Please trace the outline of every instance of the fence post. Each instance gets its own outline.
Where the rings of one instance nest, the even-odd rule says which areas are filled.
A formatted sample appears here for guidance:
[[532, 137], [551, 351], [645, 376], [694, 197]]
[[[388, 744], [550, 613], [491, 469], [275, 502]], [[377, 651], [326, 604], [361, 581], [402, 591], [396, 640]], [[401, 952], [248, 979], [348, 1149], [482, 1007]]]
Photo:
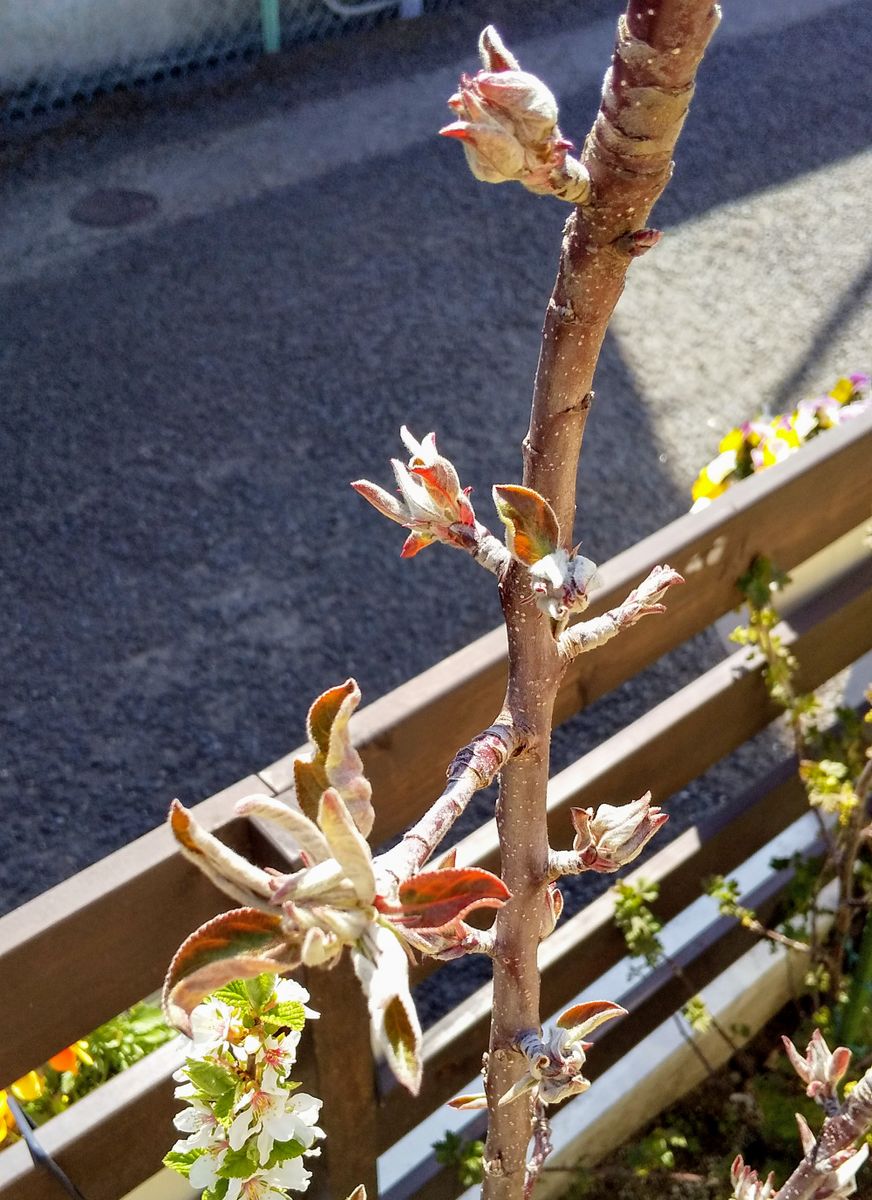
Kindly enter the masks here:
[[365, 1185], [369, 1200], [378, 1198], [377, 1171], [377, 1138], [378, 1104], [375, 1067], [371, 1046], [367, 1006], [362, 990], [354, 975], [350, 957], [347, 953], [331, 971], [312, 970], [307, 973], [306, 985], [311, 993], [313, 1007], [321, 1013], [319, 1019], [307, 1025], [307, 1034], [312, 1038], [317, 1068], [318, 1095], [323, 1101], [321, 1124], [326, 1134], [325, 1151], [329, 1200], [345, 1200], [359, 1184]]

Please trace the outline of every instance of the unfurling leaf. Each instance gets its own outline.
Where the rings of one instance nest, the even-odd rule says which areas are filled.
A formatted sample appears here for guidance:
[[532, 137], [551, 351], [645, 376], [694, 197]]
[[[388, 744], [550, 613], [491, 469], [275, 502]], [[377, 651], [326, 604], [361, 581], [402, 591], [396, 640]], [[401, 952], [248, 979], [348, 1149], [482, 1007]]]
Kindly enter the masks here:
[[376, 1043], [383, 1051], [388, 1064], [398, 1081], [415, 1095], [420, 1089], [422, 1070], [422, 1034], [409, 987], [408, 958], [397, 934], [385, 926], [377, 925], [369, 928], [352, 952], [354, 969], [367, 997], [372, 1033]]
[[203, 997], [235, 979], [251, 979], [264, 972], [278, 973], [295, 965], [291, 949], [281, 935], [281, 916], [256, 909], [244, 908], [225, 913], [204, 924], [186, 939], [174, 956], [164, 983], [163, 1008], [168, 1022], [190, 1035], [189, 1014]]
[[487, 1096], [483, 1093], [477, 1093], [473, 1094], [466, 1094], [460, 1095], [448, 1101], [448, 1106], [461, 1111], [479, 1110], [487, 1108]]
[[351, 717], [360, 702], [360, 692], [355, 680], [349, 679], [342, 685], [329, 689], [314, 702], [308, 714], [307, 729], [315, 750], [312, 761], [295, 760], [294, 775], [298, 802], [302, 811], [312, 820], [317, 820], [321, 796], [328, 787], [334, 787], [347, 806], [355, 824], [365, 838], [370, 832], [374, 821], [374, 812], [371, 802], [371, 787], [364, 773], [362, 761], [352, 743], [348, 726]]
[[397, 907], [378, 906], [397, 924], [434, 931], [442, 929], [465, 916], [473, 909], [487, 907], [501, 907], [511, 896], [503, 881], [488, 871], [478, 868], [450, 868], [418, 874], [400, 885]]
[[367, 1200], [367, 1194], [364, 1185], [359, 1185], [347, 1198], [347, 1200]]
[[321, 798], [318, 823], [328, 842], [333, 858], [338, 862], [346, 877], [351, 883], [358, 898], [365, 904], [373, 904], [376, 888], [371, 852], [365, 839], [353, 821], [351, 813], [338, 792], [330, 787]]
[[565, 1011], [556, 1022], [558, 1028], [571, 1031], [574, 1040], [582, 1039], [600, 1025], [609, 1020], [626, 1014], [626, 1010], [621, 1006], [609, 1001], [592, 1001], [573, 1006]]
[[382, 1022], [386, 1052], [395, 1077], [416, 1096], [420, 1088], [422, 1070], [420, 1036], [417, 1019], [412, 1020], [410, 1005], [404, 996], [398, 994], [391, 999], [385, 1008]]
[[559, 547], [560, 533], [557, 519], [549, 503], [534, 490], [518, 485], [498, 485], [493, 488], [493, 495], [498, 514], [507, 531], [506, 540], [509, 551], [516, 559], [529, 566], [552, 553]]

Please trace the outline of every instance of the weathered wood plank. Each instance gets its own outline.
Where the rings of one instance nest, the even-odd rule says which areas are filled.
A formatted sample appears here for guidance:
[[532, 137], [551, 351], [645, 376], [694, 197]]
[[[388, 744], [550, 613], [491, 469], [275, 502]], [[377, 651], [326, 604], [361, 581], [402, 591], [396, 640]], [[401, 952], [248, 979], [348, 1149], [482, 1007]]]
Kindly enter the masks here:
[[[684, 574], [689, 584], [670, 593], [668, 616], [644, 621], [610, 644], [608, 652], [580, 655], [568, 672], [555, 709], [559, 722], [620, 684], [735, 606], [739, 599], [734, 583], [756, 553], [766, 552], [786, 571], [867, 518], [872, 494], [867, 465], [872, 459], [872, 418], [872, 413], [820, 438], [778, 468], [740, 483], [703, 513], [683, 516], [602, 566], [605, 585], [595, 598], [588, 615], [595, 615], [620, 602], [656, 562], [668, 562]], [[505, 676], [505, 636], [497, 629], [359, 712], [353, 722], [353, 732], [374, 787], [376, 813], [375, 842], [393, 837], [418, 816], [424, 806], [442, 787], [445, 769], [459, 746], [491, 722], [501, 703]], [[260, 776], [277, 792], [290, 788], [291, 763], [299, 749], [263, 771]]]
[[322, 1015], [307, 1027], [317, 1066], [317, 1095], [323, 1100], [322, 1125], [327, 1136], [325, 1145], [326, 1169], [318, 1174], [328, 1185], [324, 1195], [344, 1200], [360, 1183], [366, 1186], [368, 1196], [376, 1197], [378, 1193], [376, 1176], [378, 1107], [366, 1001], [347, 954], [332, 971], [309, 971], [307, 981], [314, 1006]]
[[[0, 979], [14, 982], [17, 1015], [16, 1036], [0, 1040], [0, 1086], [16, 1078], [161, 986], [163, 975], [177, 946], [196, 926], [231, 904], [190, 864], [181, 857], [169, 832], [160, 827], [0, 919]], [[233, 818], [233, 804], [239, 797], [264, 788], [256, 777], [249, 777], [195, 807], [198, 819], [240, 851], [249, 851], [249, 823]]]
[[[657, 804], [661, 804], [765, 727], [778, 713], [763, 684], [761, 658], [738, 650], [552, 778], [549, 785], [548, 806], [552, 845], [559, 848], [570, 844], [572, 831], [568, 816], [569, 808], [624, 803], [652, 788]], [[820, 594], [810, 598], [777, 628], [785, 646], [796, 655], [799, 665], [797, 681], [800, 690], [814, 689], [872, 648], [872, 555]], [[495, 822], [491, 819], [456, 845], [458, 862], [498, 870], [499, 854]]]

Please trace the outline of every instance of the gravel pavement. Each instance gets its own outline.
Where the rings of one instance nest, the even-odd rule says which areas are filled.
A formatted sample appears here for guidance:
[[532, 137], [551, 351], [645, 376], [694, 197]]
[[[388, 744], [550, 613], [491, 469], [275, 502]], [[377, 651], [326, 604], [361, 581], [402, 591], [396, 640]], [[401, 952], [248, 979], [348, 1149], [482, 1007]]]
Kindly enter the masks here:
[[[565, 209], [516, 189], [475, 184], [456, 145], [432, 136], [458, 71], [473, 66], [475, 31], [493, 18], [527, 66], [546, 69], [560, 97], [564, 130], [585, 131], [594, 113], [618, 4], [494, 0], [322, 46], [297, 48], [235, 80], [120, 106], [105, 105], [62, 130], [7, 144], [0, 193], [0, 354], [3, 521], [0, 579], [3, 675], [0, 850], [0, 912], [13, 907], [157, 824], [174, 794], [191, 803], [276, 759], [300, 742], [305, 711], [316, 692], [353, 672], [370, 701], [497, 624], [498, 608], [490, 581], [462, 556], [432, 549], [409, 564], [398, 559], [402, 531], [380, 519], [345, 485], [361, 475], [385, 482], [402, 421], [420, 436], [433, 427], [487, 514], [490, 483], [516, 479], [540, 329]], [[665, 241], [633, 269], [603, 355], [583, 459], [578, 530], [588, 554], [603, 560], [687, 509], [689, 484], [723, 429], [767, 403], [777, 407], [872, 363], [872, 230], [868, 208], [872, 185], [872, 5], [821, 0], [727, 0], [725, 21], [705, 61], [671, 185], [655, 216]], [[558, 767], [674, 689], [722, 652], [707, 634], [560, 732], [554, 752]], [[73, 203], [96, 187], [139, 187], [158, 197], [156, 214], [124, 229], [89, 230], [68, 220]], [[737, 778], [727, 769], [679, 798], [687, 817], [716, 802]]]

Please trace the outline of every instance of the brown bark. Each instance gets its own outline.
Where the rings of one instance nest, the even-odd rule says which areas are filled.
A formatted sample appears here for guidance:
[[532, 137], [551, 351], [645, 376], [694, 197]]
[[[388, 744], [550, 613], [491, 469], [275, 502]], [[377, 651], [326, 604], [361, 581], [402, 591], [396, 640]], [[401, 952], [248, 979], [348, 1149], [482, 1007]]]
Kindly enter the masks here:
[[[603, 339], [632, 258], [651, 244], [651, 238], [632, 236], [644, 223], [672, 173], [672, 154], [692, 96], [696, 69], [720, 15], [710, 0], [630, 0], [604, 90], [601, 107], [581, 158], [592, 178], [592, 203], [573, 210], [567, 222], [556, 283], [546, 314], [529, 430], [524, 445], [524, 484], [546, 496], [557, 514], [564, 543], [571, 546], [574, 521], [577, 465], [592, 394], [593, 376]], [[484, 1200], [522, 1200], [532, 1110], [524, 1098], [500, 1109], [497, 1101], [522, 1075], [525, 1064], [512, 1045], [519, 1032], [539, 1028], [539, 979], [536, 961], [548, 868], [548, 847], [545, 805], [553, 704], [564, 666], [547, 617], [524, 601], [529, 594], [525, 568], [514, 562], [501, 583], [501, 599], [508, 632], [510, 670], [505, 710], [524, 737], [525, 749], [503, 768], [497, 814], [504, 881], [514, 897], [498, 914], [495, 928], [494, 1007], [486, 1080], [490, 1119], [485, 1159]]]

